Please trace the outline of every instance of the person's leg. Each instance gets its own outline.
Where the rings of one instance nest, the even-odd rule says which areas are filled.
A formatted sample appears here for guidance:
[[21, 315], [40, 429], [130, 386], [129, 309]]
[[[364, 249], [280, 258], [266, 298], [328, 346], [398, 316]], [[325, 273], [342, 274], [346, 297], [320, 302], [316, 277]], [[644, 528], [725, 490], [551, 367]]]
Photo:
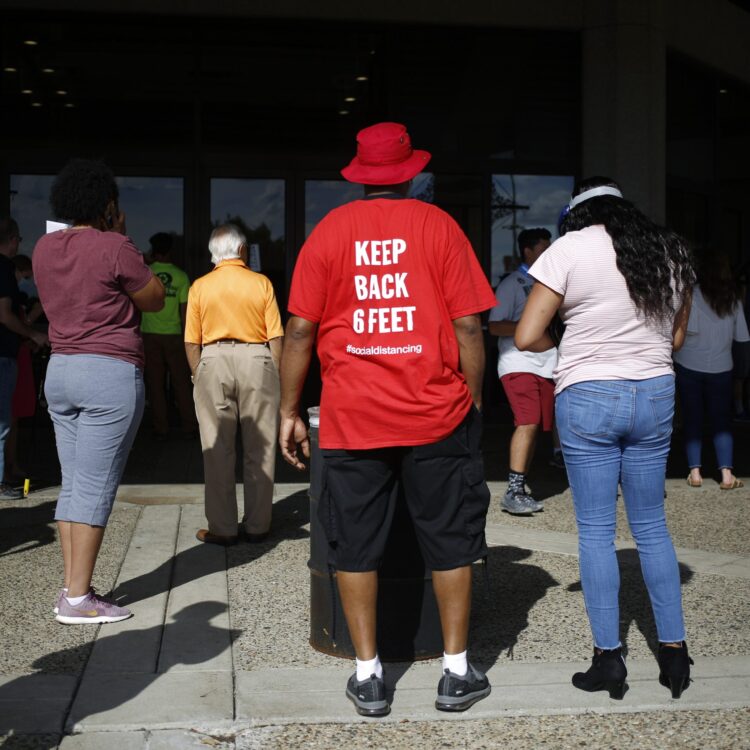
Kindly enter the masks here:
[[439, 610], [444, 646], [442, 673], [437, 690], [436, 709], [446, 711], [462, 711], [489, 695], [491, 688], [486, 676], [472, 666], [468, 659], [468, 633], [471, 608], [472, 563], [487, 555], [485, 534], [486, 516], [490, 501], [490, 494], [484, 478], [481, 450], [481, 414], [472, 406], [465, 418], [449, 437], [435, 443], [415, 447], [407, 452], [402, 463], [402, 477], [404, 493], [425, 564], [432, 572], [432, 583]]
[[72, 525], [69, 521], [57, 521], [58, 534], [63, 558], [64, 568], [64, 589], [69, 589], [71, 577], [72, 543]]
[[433, 570], [432, 575], [433, 587], [437, 602], [439, 611], [444, 644], [444, 650], [446, 654], [459, 654], [467, 650], [469, 625], [471, 606], [472, 578], [472, 570], [470, 564], [462, 567], [449, 570]]
[[635, 416], [632, 429], [624, 441], [621, 484], [629, 524], [638, 549], [643, 575], [652, 605], [659, 641], [663, 643], [682, 642], [685, 636], [681, 599], [679, 567], [666, 523], [664, 503], [664, 483], [667, 457], [669, 452], [674, 406], [674, 384], [671, 375], [639, 382]]
[[99, 526], [92, 526], [80, 523], [70, 523], [70, 576], [66, 586], [68, 590], [67, 597], [72, 598], [83, 596], [89, 592], [96, 561], [105, 531], [105, 527]]
[[234, 349], [237, 355], [238, 405], [243, 447], [243, 466], [244, 510], [242, 524], [248, 535], [262, 535], [268, 532], [271, 524], [274, 477], [278, 428], [280, 389], [278, 372], [266, 347], [250, 345]]
[[510, 514], [525, 515], [543, 509], [543, 504], [538, 503], [526, 492], [526, 482], [527, 474], [533, 455], [542, 415], [541, 395], [537, 376], [530, 373], [511, 373], [502, 377], [501, 381], [513, 413], [515, 429], [511, 438], [508, 487], [500, 506]]
[[526, 475], [528, 471], [534, 451], [539, 428], [539, 424], [519, 424], [515, 429], [511, 438], [510, 447], [510, 471], [514, 473]]
[[589, 381], [568, 387], [557, 396], [556, 419], [572, 494], [579, 535], [579, 564], [585, 604], [596, 649], [611, 650], [620, 647], [618, 595], [620, 580], [615, 544], [617, 490], [621, 464], [619, 434], [628, 421], [630, 406], [628, 392], [618, 387], [619, 381]]
[[358, 661], [373, 659], [376, 653], [376, 617], [377, 575], [393, 520], [398, 492], [396, 449], [348, 451], [323, 450], [321, 454], [323, 462], [323, 489], [320, 500], [318, 517], [323, 527], [329, 546], [329, 563], [335, 571], [343, 607]]
[[0, 357], [0, 490], [3, 486], [5, 473], [5, 453], [6, 441], [11, 427], [12, 405], [13, 393], [15, 388], [17, 373], [17, 368], [15, 359], [8, 357]]
[[690, 479], [695, 485], [702, 481], [701, 467], [702, 433], [704, 414], [704, 397], [703, 374], [675, 364], [676, 383], [679, 394], [682, 412], [684, 440], [687, 459], [690, 470]]
[[236, 537], [238, 524], [235, 483], [235, 466], [236, 454], [235, 443], [238, 413], [236, 386], [231, 358], [232, 345], [215, 345], [204, 349], [196, 372], [194, 395], [203, 453], [205, 492], [205, 509], [209, 533], [222, 537]]
[[718, 467], [721, 473], [721, 482], [726, 486], [731, 485], [735, 479], [733, 472], [733, 442], [730, 392], [732, 377], [732, 371], [706, 375], [706, 399], [712, 436]]
[[144, 386], [141, 370], [130, 363], [107, 357], [74, 356], [69, 358], [67, 382], [70, 397], [79, 410], [76, 422], [75, 465], [68, 508], [63, 517], [58, 504], [58, 519], [69, 522], [70, 548], [68, 598], [82, 597], [89, 591], [98, 553], [119, 484], [142, 417], [144, 405]]
[[377, 655], [376, 632], [376, 622], [378, 579], [377, 571], [353, 572], [338, 570], [336, 576], [338, 587], [343, 609], [356, 657], [360, 661], [368, 661], [374, 659]]
[[145, 361], [144, 377], [151, 409], [153, 430], [156, 435], [166, 436], [169, 430], [167, 404], [165, 390], [165, 378], [166, 372], [164, 350], [162, 339], [165, 338], [158, 334], [143, 334]]
[[192, 433], [197, 429], [197, 425], [190, 378], [190, 372], [185, 353], [184, 343], [181, 335], [163, 335], [163, 346], [166, 365], [169, 371], [171, 384], [174, 391], [181, 423], [182, 432], [187, 434]]

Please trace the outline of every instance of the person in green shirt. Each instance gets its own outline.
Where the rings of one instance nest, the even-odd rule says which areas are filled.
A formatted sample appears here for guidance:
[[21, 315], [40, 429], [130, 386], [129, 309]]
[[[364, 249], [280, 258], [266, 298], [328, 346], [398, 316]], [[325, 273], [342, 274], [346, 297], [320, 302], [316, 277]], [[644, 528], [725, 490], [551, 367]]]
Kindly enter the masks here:
[[198, 433], [190, 379], [190, 373], [184, 350], [183, 333], [190, 280], [186, 273], [171, 262], [172, 236], [161, 231], [150, 238], [152, 257], [151, 270], [162, 282], [166, 290], [165, 305], [159, 312], [143, 313], [141, 327], [144, 342], [145, 360], [144, 376], [151, 409], [153, 433], [158, 440], [166, 440], [169, 431], [168, 412], [166, 392], [166, 375], [168, 371], [179, 412], [182, 432], [185, 437], [193, 437]]

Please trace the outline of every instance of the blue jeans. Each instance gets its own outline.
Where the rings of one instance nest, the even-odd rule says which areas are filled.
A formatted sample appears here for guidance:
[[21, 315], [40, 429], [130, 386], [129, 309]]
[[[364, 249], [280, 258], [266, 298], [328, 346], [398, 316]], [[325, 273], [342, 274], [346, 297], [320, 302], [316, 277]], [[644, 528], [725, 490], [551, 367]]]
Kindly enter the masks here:
[[5, 468], [5, 444], [11, 427], [12, 409], [12, 401], [16, 383], [17, 373], [17, 364], [15, 358], [5, 357], [0, 357], [0, 484], [3, 483]]
[[679, 392], [683, 414], [685, 446], [689, 468], [701, 467], [702, 432], [705, 414], [708, 414], [710, 428], [719, 469], [733, 467], [733, 438], [731, 430], [731, 411], [732, 371], [717, 373], [705, 373], [689, 369], [676, 363], [677, 387]]
[[618, 595], [620, 580], [615, 544], [617, 491], [621, 484], [629, 525], [637, 546], [643, 575], [652, 605], [659, 641], [678, 642], [685, 639], [678, 563], [666, 524], [664, 505], [664, 488], [666, 461], [670, 446], [674, 405], [674, 379], [670, 374], [641, 381], [587, 381], [570, 386], [560, 393], [556, 402], [556, 420], [573, 498], [579, 537], [579, 560], [582, 586], [595, 646], [604, 650], [620, 647]]

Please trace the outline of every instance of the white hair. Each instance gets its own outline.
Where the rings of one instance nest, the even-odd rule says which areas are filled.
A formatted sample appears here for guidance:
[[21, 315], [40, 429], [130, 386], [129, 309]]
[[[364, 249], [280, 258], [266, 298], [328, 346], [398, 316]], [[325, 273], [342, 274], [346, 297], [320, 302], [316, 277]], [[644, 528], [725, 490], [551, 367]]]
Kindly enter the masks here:
[[240, 257], [240, 247], [246, 244], [246, 238], [235, 224], [228, 223], [217, 227], [212, 232], [209, 240], [208, 247], [211, 254], [211, 260], [215, 265], [222, 261]]

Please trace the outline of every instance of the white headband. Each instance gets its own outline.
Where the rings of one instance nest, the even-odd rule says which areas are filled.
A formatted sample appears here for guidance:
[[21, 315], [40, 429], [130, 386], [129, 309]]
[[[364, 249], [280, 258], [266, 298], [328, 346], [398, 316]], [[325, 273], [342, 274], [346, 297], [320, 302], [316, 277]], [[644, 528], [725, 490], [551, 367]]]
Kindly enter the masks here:
[[623, 198], [623, 196], [619, 189], [608, 186], [601, 186], [589, 189], [572, 198], [568, 206], [569, 210], [571, 210], [576, 206], [585, 201], [591, 198], [606, 195], [611, 195], [616, 197]]

